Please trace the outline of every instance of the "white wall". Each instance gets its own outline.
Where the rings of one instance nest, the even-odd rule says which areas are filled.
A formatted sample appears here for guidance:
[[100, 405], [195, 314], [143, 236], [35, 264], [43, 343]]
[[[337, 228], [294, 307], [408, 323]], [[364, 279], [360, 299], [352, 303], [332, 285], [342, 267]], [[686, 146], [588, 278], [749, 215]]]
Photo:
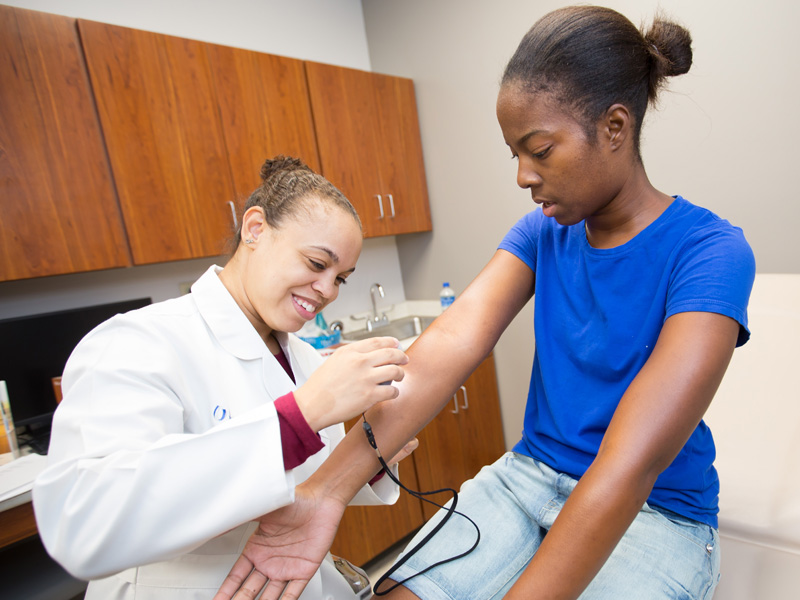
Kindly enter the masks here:
[[[371, 70], [360, 0], [226, 0], [139, 0], [132, 2], [97, 0], [3, 0], [3, 4], [124, 26], [253, 50], [367, 70]], [[225, 257], [214, 259], [187, 261], [117, 270], [0, 283], [0, 319], [138, 297], [148, 296], [157, 301], [179, 295], [180, 284], [193, 281], [212, 263], [224, 264]], [[395, 240], [390, 237], [366, 241], [357, 270], [342, 289], [338, 301], [326, 310], [326, 318], [343, 318], [370, 308], [369, 288], [374, 282], [382, 283], [386, 293], [385, 304], [399, 303], [405, 299]]]
[[317, 61], [370, 70], [361, 2], [357, 0], [143, 0], [130, 1], [99, 0], [3, 0], [2, 4], [101, 22], [307, 60]]
[[[643, 158], [653, 183], [668, 194], [679, 193], [742, 227], [754, 250], [759, 272], [800, 272], [800, 209], [793, 175], [800, 155], [796, 141], [800, 135], [800, 113], [796, 107], [800, 84], [800, 54], [795, 27], [800, 18], [800, 5], [782, 0], [600, 0], [601, 4], [617, 9], [637, 24], [649, 20], [659, 7], [688, 27], [694, 38], [694, 65], [688, 74], [671, 81], [672, 92], [663, 94], [659, 111], [652, 111], [643, 133]], [[373, 70], [409, 77], [415, 80], [434, 228], [432, 233], [397, 238], [406, 293], [412, 299], [425, 297], [447, 278], [461, 291], [492, 255], [500, 239], [517, 218], [533, 208], [529, 195], [515, 186], [515, 169], [495, 119], [495, 101], [502, 70], [525, 32], [542, 14], [571, 2], [519, 0], [362, 0]], [[533, 355], [532, 308], [527, 306], [501, 339], [495, 351], [507, 445], [518, 441]]]

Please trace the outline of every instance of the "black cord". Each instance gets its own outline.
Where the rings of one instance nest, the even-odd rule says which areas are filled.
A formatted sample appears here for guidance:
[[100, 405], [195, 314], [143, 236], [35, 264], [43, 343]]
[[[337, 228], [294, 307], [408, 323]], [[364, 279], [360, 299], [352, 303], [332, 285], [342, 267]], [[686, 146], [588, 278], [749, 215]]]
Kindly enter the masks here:
[[[461, 558], [472, 552], [477, 546], [480, 540], [480, 531], [477, 525], [471, 518], [460, 512], [455, 510], [458, 499], [458, 494], [453, 488], [447, 488], [426, 492], [421, 492], [409, 489], [395, 476], [383, 458], [375, 440], [372, 429], [363, 414], [363, 428], [369, 444], [376, 452], [383, 471], [397, 484], [409, 494], [434, 506], [447, 510], [447, 514], [443, 518], [421, 541], [380, 577], [373, 587], [373, 593], [378, 596], [385, 595], [414, 578], [438, 566]], [[393, 575], [395, 571], [403, 565], [438, 533], [454, 513], [466, 518], [476, 529], [477, 537], [472, 547], [462, 553], [435, 563], [401, 581], [397, 582], [387, 590], [378, 591], [378, 587]], [[448, 508], [425, 497], [431, 495], [438, 494], [443, 492], [452, 492], [452, 501]]]

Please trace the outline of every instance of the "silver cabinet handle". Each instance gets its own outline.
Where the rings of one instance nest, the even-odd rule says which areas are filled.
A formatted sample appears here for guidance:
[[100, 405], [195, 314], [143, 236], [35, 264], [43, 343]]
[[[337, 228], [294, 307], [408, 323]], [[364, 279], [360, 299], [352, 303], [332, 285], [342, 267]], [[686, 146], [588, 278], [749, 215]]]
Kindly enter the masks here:
[[376, 195], [377, 200], [379, 205], [380, 215], [379, 219], [383, 219], [385, 215], [384, 212], [382, 201], [382, 196], [380, 195]]
[[238, 229], [238, 221], [236, 213], [235, 206], [233, 201], [228, 201], [227, 203], [229, 206], [231, 211], [234, 228], [235, 230]]
[[387, 196], [389, 200], [390, 204], [391, 218], [395, 218], [396, 215], [395, 210], [393, 199], [393, 195], [389, 194]]
[[467, 390], [465, 386], [461, 386], [460, 390], [461, 389], [463, 393], [463, 397], [464, 401], [462, 406], [460, 407], [465, 410], [469, 408], [468, 399], [468, 395]]
[[459, 411], [459, 407], [457, 399], [457, 394], [454, 394], [453, 399], [455, 408], [451, 411], [453, 414], [457, 414]]

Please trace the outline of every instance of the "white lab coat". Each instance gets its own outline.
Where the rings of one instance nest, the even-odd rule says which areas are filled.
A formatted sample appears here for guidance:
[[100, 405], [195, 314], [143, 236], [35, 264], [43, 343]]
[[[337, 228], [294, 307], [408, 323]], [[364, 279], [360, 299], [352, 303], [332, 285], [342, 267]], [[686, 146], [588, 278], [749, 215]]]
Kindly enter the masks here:
[[[253, 519], [293, 502], [295, 485], [308, 478], [345, 434], [341, 424], [319, 432], [327, 447], [293, 470], [284, 470], [278, 418], [272, 401], [302, 385], [323, 359], [313, 348], [293, 335], [278, 336], [298, 383], [293, 383], [219, 280], [219, 267], [212, 267], [193, 285], [191, 294], [112, 318], [85, 337], [68, 360], [62, 380], [64, 398], [54, 417], [48, 467], [34, 483], [33, 500], [39, 533], [48, 552], [77, 578], [92, 579], [86, 599], [197, 599], [211, 599], [254, 529]], [[354, 502], [364, 504], [394, 503], [398, 488], [386, 477], [360, 491]], [[323, 598], [319, 572], [301, 598]]]

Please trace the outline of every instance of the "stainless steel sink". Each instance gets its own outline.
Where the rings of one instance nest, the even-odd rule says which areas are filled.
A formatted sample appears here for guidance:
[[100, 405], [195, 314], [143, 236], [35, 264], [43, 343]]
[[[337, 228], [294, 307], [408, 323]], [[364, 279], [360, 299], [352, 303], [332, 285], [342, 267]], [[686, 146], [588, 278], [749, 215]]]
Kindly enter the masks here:
[[356, 341], [365, 339], [370, 337], [389, 336], [402, 340], [414, 336], [420, 335], [433, 321], [436, 317], [412, 316], [392, 320], [388, 324], [376, 327], [371, 331], [363, 329], [347, 332], [342, 332], [342, 339], [345, 341]]

